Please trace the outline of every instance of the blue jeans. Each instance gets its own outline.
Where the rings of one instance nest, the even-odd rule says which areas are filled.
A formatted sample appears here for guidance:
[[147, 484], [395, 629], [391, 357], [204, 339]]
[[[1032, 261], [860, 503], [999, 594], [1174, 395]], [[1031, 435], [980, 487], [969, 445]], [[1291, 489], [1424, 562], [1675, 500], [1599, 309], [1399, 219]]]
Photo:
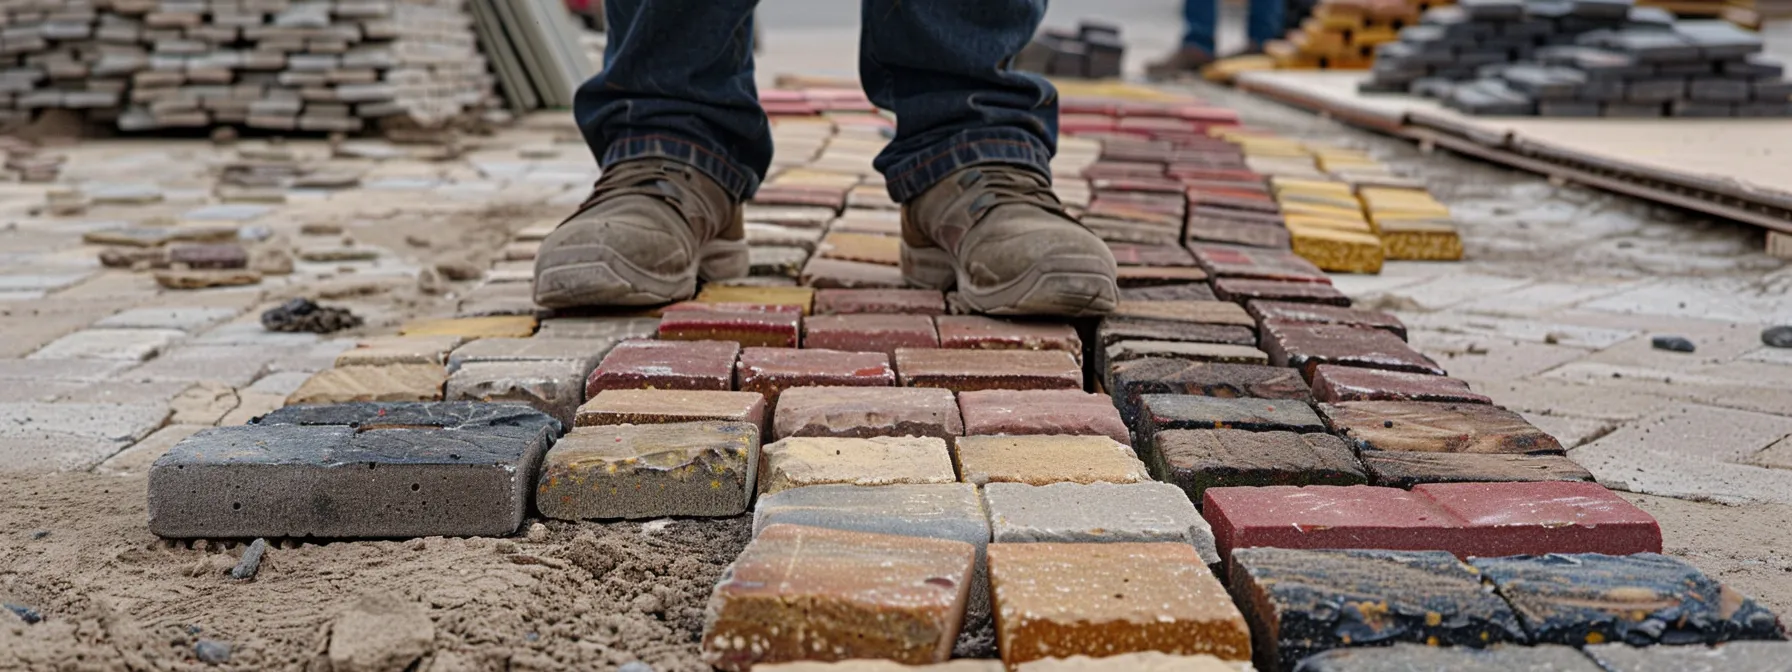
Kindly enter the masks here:
[[[866, 94], [876, 106], [897, 113], [896, 137], [874, 161], [896, 202], [909, 201], [955, 170], [972, 164], [1003, 163], [1027, 167], [1047, 176], [1056, 144], [1058, 110], [1056, 90], [1043, 78], [1009, 69], [1013, 58], [1030, 40], [1045, 14], [1045, 0], [863, 0], [859, 71]], [[642, 157], [669, 158], [693, 164], [739, 198], [749, 198], [765, 176], [773, 151], [766, 115], [758, 104], [753, 74], [752, 16], [757, 0], [609, 0], [604, 3], [609, 34], [604, 70], [581, 86], [575, 98], [574, 115], [601, 166]]]
[[[1212, 55], [1216, 54], [1215, 37], [1217, 26], [1217, 8], [1220, 0], [1184, 0], [1185, 33], [1182, 41], [1183, 45], [1197, 47]], [[1248, 0], [1247, 36], [1250, 42], [1259, 47], [1269, 41], [1282, 37], [1285, 31], [1284, 21], [1285, 0]]]

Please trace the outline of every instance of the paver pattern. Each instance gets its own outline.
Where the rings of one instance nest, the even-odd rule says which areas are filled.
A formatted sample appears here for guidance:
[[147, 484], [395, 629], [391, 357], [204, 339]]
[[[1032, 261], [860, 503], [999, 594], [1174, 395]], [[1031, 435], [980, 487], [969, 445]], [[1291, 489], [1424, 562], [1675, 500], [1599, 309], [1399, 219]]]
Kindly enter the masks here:
[[[1446, 256], [1456, 235], [1399, 215], [1417, 197], [1373, 191], [1403, 178], [1360, 151], [1238, 127], [1203, 102], [1065, 94], [1066, 136], [1052, 165], [1061, 196], [1115, 251], [1125, 297], [1116, 316], [1076, 322], [964, 316], [950, 293], [901, 287], [895, 211], [869, 169], [890, 122], [864, 113], [778, 115], [772, 131], [781, 162], [747, 209], [750, 277], [705, 285], [691, 301], [661, 308], [552, 314], [529, 302], [532, 248], [558, 220], [550, 212], [502, 213], [480, 256], [448, 259], [452, 242], [380, 231], [286, 222], [310, 206], [358, 219], [399, 185], [345, 189], [200, 224], [147, 225], [211, 202], [186, 176], [158, 189], [179, 203], [122, 205], [91, 197], [87, 218], [26, 216], [1, 252], [0, 437], [11, 449], [0, 472], [83, 470], [147, 480], [148, 531], [171, 539], [529, 537], [531, 517], [576, 529], [582, 522], [754, 516], [754, 538], [715, 588], [710, 618], [678, 613], [708, 661], [725, 669], [789, 669], [761, 663], [879, 658], [921, 664], [969, 654], [1025, 669], [1157, 669], [1159, 657], [1105, 659], [1126, 652], [1216, 656], [1177, 664], [1321, 671], [1434, 665], [1462, 669], [1679, 669], [1701, 655], [1740, 670], [1753, 660], [1785, 661], [1783, 643], [1739, 642], [1715, 650], [1687, 645], [1784, 638], [1772, 610], [1725, 583], [1740, 575], [1693, 568], [1712, 559], [1670, 535], [1660, 500], [1619, 496], [1624, 490], [1751, 506], [1792, 503], [1792, 357], [1762, 341], [1761, 327], [1792, 320], [1781, 271], [1753, 286], [1726, 276], [1559, 280], [1499, 255], [1500, 240], [1472, 237], [1463, 265], [1412, 264], [1400, 258]], [[513, 170], [506, 186], [561, 211], [581, 201], [592, 170], [566, 162], [497, 160], [484, 150], [439, 166], [461, 186]], [[351, 307], [367, 326], [330, 335], [265, 330], [259, 314], [296, 293]], [[254, 270], [256, 284], [173, 290], [147, 255], [116, 267], [128, 245], [214, 273]], [[1456, 193], [1448, 217], [1484, 222], [1507, 216], [1495, 198]], [[244, 258], [172, 246], [173, 231], [238, 242]], [[533, 569], [592, 562], [590, 555], [533, 556], [503, 539], [513, 562]], [[810, 87], [791, 101], [810, 111], [861, 100]], [[382, 180], [413, 180], [418, 161], [363, 164]], [[428, 216], [453, 216], [470, 197], [444, 187]], [[1596, 238], [1578, 213], [1543, 213], [1550, 226]], [[1667, 332], [1697, 342], [1692, 354], [1655, 350], [1649, 338]], [[120, 180], [119, 171], [89, 158], [95, 180]], [[1645, 266], [1681, 252], [1645, 244]], [[1510, 645], [1483, 650], [1377, 644]]]

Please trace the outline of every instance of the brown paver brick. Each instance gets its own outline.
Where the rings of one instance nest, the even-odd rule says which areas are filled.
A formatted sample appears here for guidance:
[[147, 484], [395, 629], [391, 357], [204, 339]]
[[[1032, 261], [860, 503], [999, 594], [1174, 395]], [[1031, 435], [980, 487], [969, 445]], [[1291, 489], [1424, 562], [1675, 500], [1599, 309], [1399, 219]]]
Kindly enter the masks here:
[[1444, 376], [1446, 372], [1430, 358], [1420, 353], [1386, 330], [1342, 325], [1266, 322], [1261, 328], [1261, 346], [1275, 365], [1298, 368], [1311, 381], [1318, 366], [1330, 364]]
[[661, 518], [671, 516], [733, 516], [745, 512], [753, 494], [759, 435], [759, 425], [737, 422], [707, 421], [681, 423], [580, 427], [560, 438], [545, 456], [536, 491], [536, 506], [544, 516], [564, 520]]
[[713, 592], [702, 638], [704, 661], [726, 671], [761, 669], [758, 664], [784, 661], [874, 658], [909, 664], [940, 663], [949, 658], [962, 621], [976, 549], [971, 544], [955, 541], [834, 530], [790, 525], [773, 525], [764, 529], [746, 548]]
[[1488, 397], [1472, 392], [1467, 382], [1445, 376], [1334, 365], [1317, 365], [1312, 376], [1312, 385], [1315, 399], [1320, 402], [1333, 403], [1349, 401], [1417, 401], [1489, 404], [1493, 402]]
[[396, 364], [430, 364], [444, 366], [449, 353], [466, 341], [463, 337], [455, 335], [438, 336], [391, 336], [363, 339], [357, 342], [354, 347], [339, 354], [334, 365], [339, 367], [354, 366], [378, 366]]
[[1265, 365], [1269, 363], [1269, 355], [1253, 346], [1218, 343], [1138, 340], [1124, 340], [1106, 346], [1104, 353], [1107, 362], [1111, 365], [1144, 358], [1162, 358], [1201, 362]]
[[1020, 665], [1016, 672], [1241, 672], [1240, 663], [1222, 660], [1209, 655], [1179, 656], [1152, 651], [1099, 657], [1081, 656], [1035, 660]]
[[1253, 300], [1246, 304], [1247, 311], [1260, 322], [1275, 321], [1293, 323], [1339, 324], [1374, 328], [1386, 330], [1405, 340], [1408, 333], [1404, 324], [1398, 317], [1386, 312], [1342, 307], [1312, 303], [1303, 303], [1260, 300]]
[[792, 437], [764, 446], [760, 466], [759, 492], [763, 495], [798, 487], [829, 484], [868, 485], [951, 483], [957, 481], [945, 440], [933, 437], [875, 437], [866, 439], [830, 437]]
[[781, 391], [795, 387], [889, 387], [895, 385], [895, 375], [886, 354], [879, 352], [849, 352], [821, 349], [747, 348], [742, 351], [737, 367], [738, 386], [741, 390], [764, 394], [774, 408]]
[[773, 425], [773, 434], [777, 440], [795, 436], [825, 436], [867, 438], [875, 436], [928, 436], [948, 440], [963, 434], [964, 427], [957, 402], [952, 391], [932, 388], [866, 387], [799, 387], [785, 390], [779, 397]]
[[616, 389], [602, 391], [578, 408], [574, 426], [638, 424], [662, 424], [701, 421], [729, 421], [749, 424], [763, 431], [767, 417], [764, 397], [760, 393], [708, 390]]
[[1325, 273], [1308, 260], [1297, 255], [1293, 251], [1219, 244], [1195, 244], [1188, 247], [1199, 265], [1213, 276], [1306, 282], [1331, 283]]
[[1222, 299], [1240, 304], [1257, 300], [1314, 303], [1347, 307], [1351, 305], [1350, 298], [1329, 284], [1240, 278], [1217, 278], [1212, 283], [1216, 294]]
[[661, 340], [682, 341], [727, 341], [737, 343], [744, 347], [771, 347], [794, 348], [800, 343], [801, 314], [766, 311], [753, 312], [725, 310], [704, 311], [696, 310], [667, 311], [661, 319], [658, 335]]
[[1129, 432], [1109, 396], [1073, 390], [986, 390], [965, 392], [958, 397], [966, 435], [1051, 435], [1106, 436], [1126, 445], [1131, 445]]
[[1134, 318], [1186, 323], [1239, 326], [1253, 328], [1257, 327], [1257, 322], [1238, 304], [1226, 301], [1139, 301], [1121, 300], [1112, 316], [1120, 318]]
[[825, 289], [816, 291], [814, 313], [818, 315], [851, 314], [898, 314], [943, 315], [946, 309], [943, 293], [935, 290], [909, 289]]
[[824, 258], [892, 266], [899, 266], [901, 262], [900, 253], [901, 239], [895, 236], [839, 232], [829, 232], [817, 248], [817, 255]]
[[1247, 397], [1309, 401], [1311, 397], [1307, 384], [1297, 372], [1290, 369], [1258, 365], [1210, 363], [1164, 358], [1146, 358], [1111, 364], [1107, 385], [1129, 426], [1136, 424], [1141, 406], [1140, 397], [1145, 394], [1188, 394], [1230, 398]]
[[1563, 481], [1593, 481], [1591, 473], [1567, 457], [1554, 455], [1414, 452], [1410, 451], [1365, 451], [1361, 459], [1372, 485], [1407, 488], [1424, 483]]
[[901, 348], [895, 352], [895, 361], [899, 383], [906, 387], [932, 387], [949, 389], [958, 392], [995, 389], [1083, 389], [1082, 369], [1069, 353], [1053, 351], [993, 351]]
[[968, 436], [956, 438], [953, 456], [963, 481], [980, 485], [1003, 482], [1042, 485], [1064, 482], [1077, 483], [1137, 483], [1151, 480], [1145, 466], [1129, 446], [1104, 436]]
[[1430, 402], [1362, 401], [1318, 405], [1333, 432], [1355, 443], [1360, 450], [1465, 453], [1561, 454], [1564, 449], [1556, 439], [1532, 425], [1517, 414], [1491, 405]]
[[1217, 343], [1254, 347], [1258, 344], [1255, 328], [1237, 325], [1196, 324], [1147, 319], [1110, 317], [1103, 320], [1097, 330], [1099, 343], [1105, 347], [1123, 341], [1160, 341]]
[[562, 361], [575, 362], [587, 375], [614, 345], [612, 341], [582, 338], [550, 338], [537, 335], [530, 338], [483, 338], [458, 346], [447, 357], [448, 368], [451, 372], [468, 363], [522, 362], [527, 361]]
[[1284, 431], [1257, 432], [1225, 429], [1212, 430], [1171, 430], [1157, 433], [1150, 454], [1154, 472], [1161, 479], [1182, 488], [1199, 505], [1206, 489], [1214, 487], [1289, 485], [1361, 485], [1367, 482], [1363, 467], [1343, 440], [1327, 434], [1301, 434]]
[[898, 289], [908, 286], [899, 267], [888, 265], [832, 259], [816, 256], [810, 258], [800, 275], [799, 282], [805, 286], [820, 289]]
[[1191, 545], [1178, 543], [1128, 543], [1092, 544], [1023, 543], [991, 545], [988, 551], [993, 599], [996, 611], [998, 647], [1005, 663], [1012, 667], [1032, 660], [1080, 655], [1104, 656], [1141, 651], [1157, 651], [1175, 654], [1209, 654], [1228, 660], [1249, 660], [1251, 653], [1250, 633], [1241, 614]]
[[898, 348], [938, 348], [939, 338], [932, 317], [925, 315], [893, 314], [852, 314], [810, 317], [804, 324], [803, 347], [854, 352], [879, 352], [893, 356]]
[[355, 366], [331, 369], [317, 373], [287, 398], [287, 405], [316, 404], [329, 404], [360, 401], [398, 402], [403, 401], [441, 401], [447, 376], [443, 366], [428, 364], [397, 364], [385, 366]]
[[1080, 363], [1082, 356], [1082, 342], [1073, 326], [1062, 323], [1000, 319], [976, 315], [944, 315], [936, 318], [941, 348], [950, 349], [1011, 350], [1032, 350], [1061, 351], [1071, 353]]

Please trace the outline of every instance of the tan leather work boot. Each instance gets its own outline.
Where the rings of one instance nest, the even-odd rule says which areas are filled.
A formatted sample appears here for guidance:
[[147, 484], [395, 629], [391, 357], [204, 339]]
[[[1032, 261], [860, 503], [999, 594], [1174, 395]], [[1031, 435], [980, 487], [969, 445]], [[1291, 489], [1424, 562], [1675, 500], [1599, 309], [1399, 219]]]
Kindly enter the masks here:
[[688, 299], [694, 295], [698, 279], [719, 280], [745, 276], [749, 265], [740, 205], [714, 180], [688, 164], [669, 159], [647, 158], [613, 164], [603, 175], [582, 207], [544, 239], [536, 257], [534, 300], [549, 308], [652, 305]]
[[924, 287], [946, 289], [955, 285], [962, 299], [978, 312], [1002, 315], [1097, 315], [1111, 312], [1117, 305], [1116, 262], [1106, 244], [1065, 212], [1045, 177], [1024, 168], [1004, 165], [975, 165], [953, 173], [902, 207], [902, 270], [909, 283]]

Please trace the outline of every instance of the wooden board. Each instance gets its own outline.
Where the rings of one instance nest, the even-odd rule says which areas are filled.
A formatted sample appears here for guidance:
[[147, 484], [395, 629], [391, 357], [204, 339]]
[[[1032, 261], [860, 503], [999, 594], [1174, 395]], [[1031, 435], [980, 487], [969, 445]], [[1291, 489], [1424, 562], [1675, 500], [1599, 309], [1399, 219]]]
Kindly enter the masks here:
[[1792, 148], [1792, 119], [1669, 119], [1653, 120], [1467, 116], [1440, 106], [1434, 101], [1410, 96], [1356, 93], [1356, 85], [1367, 75], [1347, 72], [1278, 71], [1243, 73], [1238, 80], [1239, 87], [1328, 115], [1341, 121], [1444, 146], [1509, 165], [1760, 225], [1773, 230], [1792, 232]]

